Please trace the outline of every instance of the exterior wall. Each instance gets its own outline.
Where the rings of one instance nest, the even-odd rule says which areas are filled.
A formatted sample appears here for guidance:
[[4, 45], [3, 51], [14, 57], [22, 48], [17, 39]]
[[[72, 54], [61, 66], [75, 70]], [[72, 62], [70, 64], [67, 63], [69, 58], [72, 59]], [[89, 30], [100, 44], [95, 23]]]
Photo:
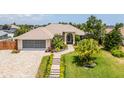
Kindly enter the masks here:
[[72, 33], [73, 37], [73, 44], [75, 44], [75, 33]]
[[51, 40], [49, 39], [47, 40], [46, 41], [46, 48], [51, 47]]
[[67, 36], [67, 32], [65, 32], [64, 35], [64, 43], [67, 44], [66, 40]]
[[17, 40], [18, 49], [21, 50], [22, 50], [22, 40]]
[[14, 28], [10, 28], [11, 33], [12, 32], [14, 32], [18, 29]]

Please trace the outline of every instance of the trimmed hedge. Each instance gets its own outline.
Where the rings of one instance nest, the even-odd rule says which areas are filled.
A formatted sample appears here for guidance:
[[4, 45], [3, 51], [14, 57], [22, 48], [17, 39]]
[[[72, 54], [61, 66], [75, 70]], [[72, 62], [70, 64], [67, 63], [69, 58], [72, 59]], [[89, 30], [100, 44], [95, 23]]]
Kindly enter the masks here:
[[120, 57], [118, 58], [123, 57], [124, 57], [124, 52], [120, 50], [116, 49], [115, 50], [111, 50], [112, 55], [116, 57]]
[[65, 70], [65, 64], [64, 55], [62, 55], [60, 61], [60, 78], [64, 78]]
[[49, 77], [51, 69], [53, 58], [53, 54], [51, 54], [49, 58], [46, 70], [45, 76], [43, 77], [47, 77], [45, 78]]

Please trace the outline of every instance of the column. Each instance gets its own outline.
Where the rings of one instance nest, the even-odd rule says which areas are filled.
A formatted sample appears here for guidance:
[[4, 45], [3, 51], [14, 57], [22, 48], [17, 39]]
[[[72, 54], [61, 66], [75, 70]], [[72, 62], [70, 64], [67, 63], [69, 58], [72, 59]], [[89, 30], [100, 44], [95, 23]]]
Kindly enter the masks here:
[[75, 44], [75, 33], [73, 33], [73, 44]]
[[68, 33], [64, 33], [64, 43], [67, 44], [66, 40], [67, 34]]

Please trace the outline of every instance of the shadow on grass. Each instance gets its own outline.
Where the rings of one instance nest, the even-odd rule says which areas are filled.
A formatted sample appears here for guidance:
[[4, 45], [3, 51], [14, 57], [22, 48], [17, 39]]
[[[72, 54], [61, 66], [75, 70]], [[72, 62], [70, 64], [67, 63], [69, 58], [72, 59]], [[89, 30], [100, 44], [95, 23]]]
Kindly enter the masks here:
[[91, 65], [93, 63], [98, 64], [95, 62], [96, 58], [97, 57], [91, 57], [88, 62], [84, 59], [80, 59], [79, 56], [73, 56], [73, 60], [72, 63], [77, 64], [75, 65], [79, 66], [83, 67], [81, 66], [92, 68]]

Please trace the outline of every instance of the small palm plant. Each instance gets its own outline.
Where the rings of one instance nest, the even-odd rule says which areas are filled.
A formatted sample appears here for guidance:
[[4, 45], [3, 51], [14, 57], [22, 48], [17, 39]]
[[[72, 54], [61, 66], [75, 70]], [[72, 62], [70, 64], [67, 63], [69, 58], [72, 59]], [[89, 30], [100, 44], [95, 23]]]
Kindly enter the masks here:
[[53, 39], [52, 40], [52, 46], [55, 50], [56, 48], [56, 51], [60, 51], [60, 49], [61, 49], [65, 46], [64, 41], [61, 35], [55, 35]]

